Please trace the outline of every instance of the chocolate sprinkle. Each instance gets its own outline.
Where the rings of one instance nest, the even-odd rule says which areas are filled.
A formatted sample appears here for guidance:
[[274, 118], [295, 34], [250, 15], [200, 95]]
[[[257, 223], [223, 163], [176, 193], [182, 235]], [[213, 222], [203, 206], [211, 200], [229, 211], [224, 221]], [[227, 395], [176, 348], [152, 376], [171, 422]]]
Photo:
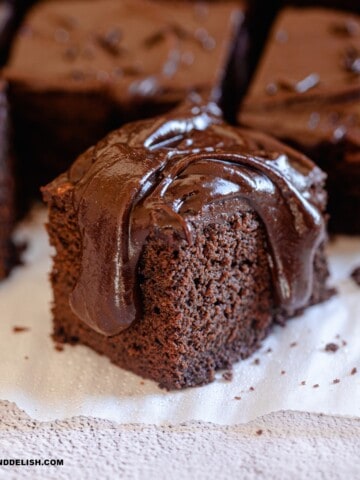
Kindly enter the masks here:
[[313, 388], [319, 388], [320, 385], [319, 384], [315, 384], [314, 383]]

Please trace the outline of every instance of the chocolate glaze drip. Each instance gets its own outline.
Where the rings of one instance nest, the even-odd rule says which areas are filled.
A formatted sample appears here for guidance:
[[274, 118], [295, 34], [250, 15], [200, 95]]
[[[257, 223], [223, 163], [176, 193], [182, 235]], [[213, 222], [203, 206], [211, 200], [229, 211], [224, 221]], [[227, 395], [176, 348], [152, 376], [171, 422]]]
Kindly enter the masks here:
[[[77, 162], [70, 172], [70, 180], [76, 184], [74, 197], [83, 242], [82, 269], [70, 299], [72, 310], [89, 326], [105, 335], [115, 335], [130, 326], [141, 313], [141, 302], [137, 290], [137, 266], [144, 244], [151, 229], [171, 235], [174, 240], [192, 242], [192, 224], [199, 214], [208, 214], [208, 207], [217, 202], [238, 198], [248, 203], [258, 214], [265, 226], [270, 248], [269, 262], [274, 281], [277, 305], [290, 310], [300, 308], [308, 302], [312, 287], [314, 253], [323, 239], [324, 227], [321, 213], [306, 197], [315, 175], [323, 175], [306, 158], [262, 135], [234, 128], [224, 124], [213, 105], [203, 107], [192, 105], [185, 110], [180, 110], [171, 116], [129, 125], [111, 135], [96, 147], [87, 152], [85, 160], [93, 162], [83, 176]], [[224, 221], [224, 218], [211, 218], [210, 221]]]

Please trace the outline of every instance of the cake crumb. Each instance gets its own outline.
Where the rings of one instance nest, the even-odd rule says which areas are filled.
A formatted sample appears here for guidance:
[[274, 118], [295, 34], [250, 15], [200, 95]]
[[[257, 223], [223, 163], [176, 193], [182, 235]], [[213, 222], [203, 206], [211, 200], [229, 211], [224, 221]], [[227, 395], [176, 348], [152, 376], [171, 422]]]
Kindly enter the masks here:
[[255, 388], [251, 386], [249, 389], [249, 391], [255, 391]]
[[263, 430], [261, 429], [260, 429], [256, 431], [256, 435], [261, 436], [263, 434]]
[[12, 330], [13, 330], [13, 333], [21, 333], [29, 331], [30, 329], [29, 327], [19, 326], [14, 326]]
[[359, 286], [360, 286], [360, 266], [359, 266], [352, 271], [351, 276], [352, 280]]
[[259, 365], [260, 364], [260, 360], [261, 359], [257, 358], [253, 361], [253, 365]]
[[304, 380], [302, 381], [301, 381], [300, 385], [305, 386], [306, 385], [306, 381]]
[[332, 383], [335, 384], [336, 384], [340, 383], [340, 379], [336, 378], [337, 379], [334, 379]]
[[326, 352], [330, 352], [334, 353], [338, 351], [339, 347], [336, 343], [329, 343], [325, 346], [325, 350]]
[[235, 396], [234, 399], [237, 400], [241, 400], [241, 397], [239, 396]]
[[56, 351], [61, 352], [64, 350], [64, 346], [61, 344], [56, 344], [54, 347]]
[[357, 368], [355, 367], [351, 370], [350, 374], [353, 375], [357, 374]]
[[313, 388], [319, 388], [320, 385], [319, 384], [315, 384], [314, 383]]
[[297, 346], [299, 344], [297, 342], [293, 342], [290, 344], [290, 348], [293, 348]]
[[222, 376], [225, 381], [232, 381], [233, 377], [233, 372], [231, 371], [227, 371], [223, 373]]

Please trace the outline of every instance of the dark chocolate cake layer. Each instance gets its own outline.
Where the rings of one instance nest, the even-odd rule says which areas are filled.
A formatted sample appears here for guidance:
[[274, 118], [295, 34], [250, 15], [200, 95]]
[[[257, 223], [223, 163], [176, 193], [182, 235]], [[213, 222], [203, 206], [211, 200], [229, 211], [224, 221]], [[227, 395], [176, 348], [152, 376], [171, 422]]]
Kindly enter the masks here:
[[327, 199], [323, 189], [324, 175], [307, 158], [265, 135], [228, 126], [221, 119], [215, 105], [203, 106], [195, 102], [166, 116], [128, 125], [116, 131], [78, 158], [70, 170], [43, 189], [50, 215], [48, 227], [51, 242], [56, 251], [51, 279], [54, 292], [54, 336], [57, 341], [85, 344], [106, 355], [116, 364], [151, 379], [169, 389], [200, 385], [213, 380], [215, 369], [228, 368], [233, 362], [252, 354], [276, 320], [283, 320], [328, 297], [326, 282], [328, 274], [323, 248], [325, 237], [323, 213]]
[[294, 146], [312, 158], [328, 175], [329, 210], [331, 217], [330, 230], [347, 233], [360, 233], [360, 125], [359, 120], [360, 104], [360, 17], [353, 14], [323, 9], [289, 9], [281, 12], [273, 28], [272, 34], [238, 118], [242, 124], [265, 131]]
[[4, 82], [0, 82], [0, 280], [6, 277], [14, 263], [16, 258], [15, 253], [15, 249], [11, 241], [11, 236], [13, 229], [15, 220], [14, 201], [14, 183], [12, 159], [9, 146], [9, 128], [8, 107], [6, 95], [6, 87]]
[[67, 168], [75, 157], [110, 131], [125, 122], [150, 116], [167, 111], [184, 99], [190, 91], [206, 92], [215, 100], [222, 102], [224, 84], [234, 92], [233, 84], [242, 72], [230, 74], [231, 58], [237, 49], [236, 59], [241, 57], [241, 49], [246, 48], [246, 37], [241, 32], [245, 11], [238, 1], [209, 4], [142, 0], [86, 0], [38, 2], [28, 14], [14, 44], [9, 62], [4, 73], [10, 84], [10, 99], [13, 112], [18, 153], [25, 169], [29, 166], [26, 176], [36, 185], [46, 182]]

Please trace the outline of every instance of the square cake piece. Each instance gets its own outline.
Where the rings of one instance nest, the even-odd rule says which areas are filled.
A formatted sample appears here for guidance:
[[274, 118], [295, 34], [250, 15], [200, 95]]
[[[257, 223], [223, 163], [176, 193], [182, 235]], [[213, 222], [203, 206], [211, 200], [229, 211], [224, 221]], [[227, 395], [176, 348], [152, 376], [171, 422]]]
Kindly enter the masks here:
[[289, 8], [283, 10], [279, 15], [239, 115], [240, 123], [269, 133], [299, 149], [315, 161], [328, 175], [330, 227], [333, 232], [360, 233], [360, 17], [354, 14], [318, 8], [299, 9]]
[[48, 233], [56, 252], [51, 278], [54, 295], [54, 337], [57, 342], [82, 343], [107, 356], [113, 363], [157, 382], [169, 390], [205, 384], [213, 380], [216, 369], [229, 368], [235, 361], [250, 356], [270, 330], [275, 321], [282, 321], [327, 298], [330, 294], [326, 284], [328, 273], [324, 252], [325, 232], [324, 210], [326, 201], [323, 172], [304, 156], [263, 134], [232, 127], [223, 122], [214, 103], [205, 106], [195, 101], [165, 116], [129, 124], [111, 134], [78, 158], [69, 170], [42, 190], [49, 209]]
[[15, 248], [11, 240], [11, 236], [15, 221], [14, 194], [14, 177], [12, 157], [10, 152], [9, 125], [8, 105], [6, 95], [6, 86], [4, 82], [0, 82], [0, 280], [6, 277], [14, 263], [16, 259]]
[[169, 110], [183, 100], [190, 91], [206, 92], [221, 104], [224, 83], [229, 87], [229, 78], [235, 80], [228, 70], [243, 25], [245, 10], [238, 1], [194, 4], [180, 1], [168, 2], [164, 0], [78, 0], [72, 1], [55, 0], [38, 2], [28, 13], [16, 39], [4, 74], [10, 85], [10, 99], [14, 120], [17, 150], [27, 176], [35, 186], [46, 182], [67, 168], [76, 156], [95, 143], [111, 130], [133, 119], [140, 119]]

